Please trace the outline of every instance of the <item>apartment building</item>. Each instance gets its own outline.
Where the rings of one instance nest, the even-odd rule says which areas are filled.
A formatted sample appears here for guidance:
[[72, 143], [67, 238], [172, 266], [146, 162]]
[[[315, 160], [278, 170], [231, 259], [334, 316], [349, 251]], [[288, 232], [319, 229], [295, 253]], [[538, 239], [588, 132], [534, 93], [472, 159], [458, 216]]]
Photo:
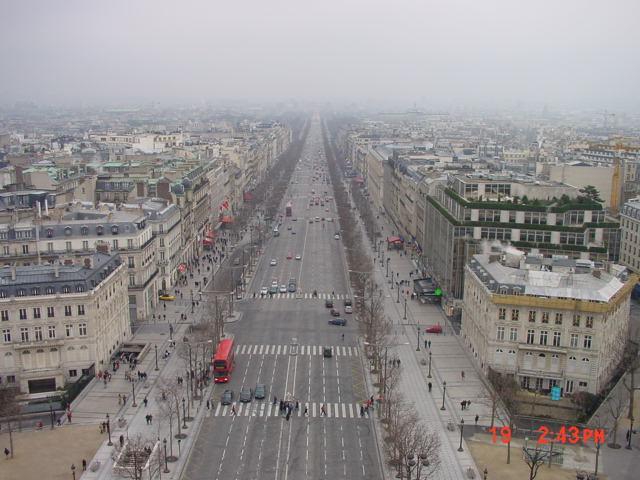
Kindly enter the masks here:
[[623, 206], [620, 213], [621, 240], [620, 255], [620, 262], [634, 272], [640, 273], [640, 197], [627, 201]]
[[60, 261], [69, 263], [73, 262], [74, 257], [96, 251], [120, 253], [127, 268], [129, 295], [129, 305], [131, 310], [132, 320], [146, 318], [157, 301], [158, 295], [156, 281], [158, 270], [156, 259], [156, 240], [153, 235], [152, 228], [142, 210], [132, 211], [115, 210], [105, 206], [98, 210], [91, 207], [83, 207], [76, 204], [72, 207], [67, 207], [68, 211], [62, 209], [50, 210], [50, 214], [23, 220], [17, 223], [7, 222], [0, 224], [0, 262], [6, 265], [11, 264], [26, 266]]
[[631, 291], [638, 277], [628, 275], [623, 266], [612, 264], [598, 266], [589, 260], [529, 255], [510, 247], [489, 253], [474, 255], [466, 267], [461, 337], [478, 365], [486, 374], [490, 368], [515, 376], [522, 388], [545, 392], [558, 385], [565, 395], [580, 391], [597, 394], [607, 385], [621, 358], [628, 332]]
[[174, 147], [179, 147], [183, 145], [185, 139], [183, 133], [179, 132], [174, 132], [170, 133], [152, 133], [130, 134], [103, 133], [93, 134], [89, 135], [89, 139], [93, 142], [106, 145], [111, 148], [116, 147], [124, 147], [134, 149], [146, 153], [160, 153], [169, 150]]
[[0, 345], [0, 383], [17, 385], [22, 393], [33, 395], [53, 391], [79, 379], [81, 375], [107, 368], [112, 354], [117, 350], [120, 344], [130, 338], [130, 325], [127, 307], [127, 268], [117, 254], [94, 253], [77, 259], [76, 263], [65, 265], [34, 265], [23, 267], [5, 266], [0, 269], [0, 329], [2, 333]]
[[616, 261], [618, 257], [620, 233], [618, 223], [606, 216], [602, 205], [580, 196], [577, 188], [555, 182], [538, 180], [528, 176], [485, 174], [474, 173], [466, 175], [450, 175], [447, 182], [437, 186], [434, 194], [426, 198], [424, 237], [420, 243], [423, 247], [424, 263], [428, 265], [447, 297], [462, 298], [464, 266], [474, 253], [479, 253], [479, 247], [483, 241], [507, 242], [526, 251], [536, 250], [544, 254], [560, 254], [575, 258]]

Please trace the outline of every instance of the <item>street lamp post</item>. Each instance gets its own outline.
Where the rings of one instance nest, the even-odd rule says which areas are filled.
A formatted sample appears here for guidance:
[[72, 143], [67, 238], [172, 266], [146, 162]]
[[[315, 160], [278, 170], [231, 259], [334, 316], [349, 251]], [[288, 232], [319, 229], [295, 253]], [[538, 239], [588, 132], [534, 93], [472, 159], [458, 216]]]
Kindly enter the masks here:
[[446, 381], [443, 381], [443, 390], [442, 405], [440, 409], [444, 411], [445, 409], [445, 399], [446, 385]]
[[464, 424], [464, 420], [465, 419], [461, 418], [460, 423], [460, 441], [459, 445], [458, 452], [463, 452], [464, 450], [462, 446], [463, 434]]
[[431, 371], [431, 369], [432, 353], [430, 350], [429, 355], [429, 365], [428, 374], [427, 378], [432, 378]]
[[71, 465], [72, 479], [75, 480], [76, 478], [75, 471], [76, 469], [75, 464], [73, 464]]
[[155, 371], [157, 371], [159, 370], [158, 363], [158, 347], [156, 343], [155, 348]]
[[178, 457], [182, 456], [181, 455], [181, 439], [178, 439], [178, 445], [179, 453]]
[[113, 444], [111, 439], [110, 420], [109, 414], [107, 412], [106, 417], [106, 423], [108, 435], [108, 441], [107, 445], [109, 446], [113, 446]]
[[[420, 351], [420, 328], [421, 327], [417, 326], [417, 346], [416, 351]], [[406, 303], [405, 304], [406, 306]], [[406, 320], [406, 317], [405, 318]]]
[[182, 398], [183, 416], [183, 428], [185, 429], [187, 428], [186, 421], [186, 403], [184, 397]]
[[396, 303], [400, 303], [399, 298], [400, 292], [399, 283], [396, 283], [397, 294], [397, 298]]
[[403, 319], [406, 320], [407, 318], [407, 298], [405, 295], [404, 302], [404, 314]]
[[393, 290], [394, 280], [394, 273], [392, 269], [391, 272], [391, 277], [390, 282], [391, 286], [391, 290]]
[[629, 420], [630, 420], [630, 424], [629, 428], [628, 439], [626, 449], [630, 450], [632, 449], [631, 445], [631, 441], [633, 433], [633, 428], [634, 418], [632, 415]]
[[167, 448], [167, 441], [165, 437], [163, 440], [165, 465], [164, 472], [164, 473], [168, 473], [170, 472], [168, 468]]
[[137, 407], [137, 405], [135, 395], [135, 380], [134, 380], [130, 383], [132, 383], [132, 397], [133, 401], [132, 403], [132, 407]]
[[386, 264], [386, 272], [385, 277], [388, 277], [389, 275], [389, 267], [390, 257], [387, 257]]

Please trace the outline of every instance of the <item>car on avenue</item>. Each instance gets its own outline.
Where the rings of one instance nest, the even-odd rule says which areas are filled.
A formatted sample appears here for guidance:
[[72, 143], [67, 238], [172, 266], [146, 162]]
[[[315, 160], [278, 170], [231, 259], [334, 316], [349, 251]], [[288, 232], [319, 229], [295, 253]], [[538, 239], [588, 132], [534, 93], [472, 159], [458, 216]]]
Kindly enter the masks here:
[[268, 288], [266, 287], [262, 287], [260, 293], [261, 296], [264, 296], [268, 294]]
[[279, 289], [279, 293], [287, 293], [287, 286], [283, 284], [281, 285], [280, 285]]
[[344, 307], [345, 309], [345, 313], [348, 314], [352, 314], [353, 312], [352, 306], [350, 305], [348, 305]]
[[159, 299], [165, 301], [173, 301], [177, 298], [173, 295], [164, 294], [159, 296]]
[[340, 236], [337, 232], [334, 236], [334, 239], [339, 240], [340, 240]]
[[325, 302], [325, 307], [328, 308], [332, 309], [333, 307], [333, 301], [330, 299], [326, 299]]
[[272, 266], [276, 266], [277, 264], [277, 260], [275, 259], [271, 259], [270, 264]]
[[288, 259], [292, 259], [292, 255], [290, 252], [288, 253], [286, 258]]
[[347, 320], [343, 318], [334, 318], [330, 320], [327, 322], [331, 325], [344, 326], [346, 326]]
[[330, 314], [335, 317], [339, 317], [340, 316], [340, 312], [337, 310], [331, 307]]
[[240, 392], [239, 397], [239, 401], [244, 403], [251, 402], [251, 401], [253, 397], [253, 392], [251, 388], [247, 386], [242, 386]]
[[221, 404], [224, 405], [230, 405], [233, 401], [233, 391], [228, 389], [225, 389], [221, 397]]
[[264, 399], [266, 395], [266, 389], [264, 384], [258, 384], [255, 386], [254, 393], [254, 398], [257, 399]]
[[302, 258], [300, 254], [297, 254], [295, 257], [296, 260], [301, 260]]

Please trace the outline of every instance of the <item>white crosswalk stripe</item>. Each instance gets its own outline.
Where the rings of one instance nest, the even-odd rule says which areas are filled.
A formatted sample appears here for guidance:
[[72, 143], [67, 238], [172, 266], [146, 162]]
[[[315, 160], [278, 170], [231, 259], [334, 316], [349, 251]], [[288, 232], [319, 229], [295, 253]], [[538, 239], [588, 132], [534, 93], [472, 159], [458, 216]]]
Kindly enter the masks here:
[[[235, 351], [235, 355], [288, 355], [290, 345], [259, 345], [237, 345]], [[324, 346], [320, 345], [303, 345], [298, 347], [298, 354], [310, 356], [322, 356]], [[331, 346], [335, 356], [358, 356], [358, 348], [353, 346]]]
[[[278, 404], [274, 405], [270, 403], [258, 402], [247, 403], [235, 402], [236, 416], [253, 417], [281, 417]], [[360, 405], [356, 403], [325, 403], [326, 418], [364, 419], [371, 418], [373, 414], [372, 409], [365, 413], [364, 417], [360, 417]], [[325, 417], [322, 413], [321, 407], [322, 403], [313, 402], [309, 403], [300, 403], [298, 411], [291, 412], [298, 417], [303, 417], [305, 405], [308, 410], [307, 416], [311, 418]], [[232, 405], [227, 405], [223, 406], [219, 403], [212, 416], [221, 417], [233, 416], [232, 409]]]
[[[312, 292], [303, 292], [299, 291], [294, 293], [290, 292], [286, 293], [275, 293], [273, 296], [269, 295], [261, 296], [260, 292], [256, 292], [255, 300], [284, 300], [307, 299], [315, 299], [324, 300], [331, 299], [335, 301], [342, 300], [349, 298], [349, 295], [341, 293], [332, 294], [329, 292], [318, 292], [316, 297]], [[252, 299], [251, 294], [246, 297], [248, 299]]]

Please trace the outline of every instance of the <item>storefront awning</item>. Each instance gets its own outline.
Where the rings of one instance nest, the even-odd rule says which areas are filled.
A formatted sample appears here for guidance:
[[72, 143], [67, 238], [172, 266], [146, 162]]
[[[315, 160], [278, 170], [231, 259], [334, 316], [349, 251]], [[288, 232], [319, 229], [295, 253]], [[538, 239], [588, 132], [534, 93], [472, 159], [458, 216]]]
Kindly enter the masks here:
[[392, 244], [404, 243], [403, 242], [402, 238], [397, 236], [387, 237], [387, 243]]

